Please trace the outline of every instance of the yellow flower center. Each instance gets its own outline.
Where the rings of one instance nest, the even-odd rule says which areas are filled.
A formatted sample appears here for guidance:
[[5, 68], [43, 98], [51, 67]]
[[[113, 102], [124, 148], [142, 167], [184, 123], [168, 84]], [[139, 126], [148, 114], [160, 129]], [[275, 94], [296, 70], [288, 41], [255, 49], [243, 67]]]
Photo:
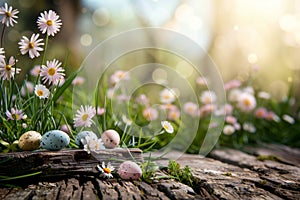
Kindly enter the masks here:
[[54, 75], [56, 71], [55, 68], [49, 68], [48, 70], [48, 74], [51, 76], [53, 76]]
[[145, 118], [150, 119], [151, 119], [151, 113], [150, 112], [146, 112], [145, 114]]
[[166, 123], [163, 127], [165, 130], [169, 130], [169, 128], [167, 124]]
[[120, 75], [119, 73], [119, 78], [121, 79], [125, 77], [125, 73], [121, 73]]
[[44, 92], [41, 90], [37, 90], [37, 95], [39, 96], [43, 96]]
[[47, 20], [46, 24], [49, 26], [52, 26], [53, 25], [53, 21], [51, 20]]
[[168, 100], [169, 99], [172, 97], [169, 95], [165, 95], [164, 98]]
[[195, 110], [191, 107], [189, 107], [188, 106], [187, 111], [192, 112]]
[[9, 12], [5, 12], [6, 17], [11, 17], [11, 13]]
[[170, 115], [170, 117], [175, 119], [176, 117], [177, 119], [177, 114], [174, 112], [173, 111]]
[[108, 168], [103, 168], [103, 171], [108, 174], [112, 173], [110, 172], [112, 171]]
[[12, 68], [12, 66], [10, 65], [6, 65], [5, 68], [6, 71], [10, 71]]
[[28, 45], [29, 48], [32, 49], [34, 48], [34, 43], [30, 42]]
[[205, 100], [206, 103], [211, 103], [211, 97], [207, 96]]
[[263, 117], [264, 116], [264, 112], [262, 111], [258, 111], [257, 114], [258, 117]]
[[245, 104], [243, 105], [250, 106], [251, 105], [251, 101], [248, 99], [244, 99], [243, 103]]
[[17, 114], [13, 114], [14, 118], [15, 119], [19, 119], [19, 115]]
[[88, 119], [89, 115], [87, 113], [83, 115], [82, 116], [82, 120], [85, 121]]

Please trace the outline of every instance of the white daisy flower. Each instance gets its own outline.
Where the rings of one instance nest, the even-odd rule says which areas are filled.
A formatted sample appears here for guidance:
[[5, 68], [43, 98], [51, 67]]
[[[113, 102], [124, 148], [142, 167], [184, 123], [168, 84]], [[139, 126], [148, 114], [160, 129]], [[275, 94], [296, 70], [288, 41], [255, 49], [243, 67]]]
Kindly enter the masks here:
[[167, 121], [162, 121], [161, 124], [164, 129], [167, 133], [173, 133], [174, 131], [174, 129], [172, 125], [170, 125], [172, 124]]
[[289, 115], [286, 115], [286, 114], [282, 116], [282, 119], [287, 122], [291, 124], [294, 124], [295, 122], [294, 118]]
[[55, 59], [51, 60], [53, 61], [48, 61], [46, 62], [46, 66], [44, 65], [43, 64], [41, 70], [40, 75], [41, 76], [43, 81], [46, 85], [47, 82], [49, 82], [49, 84], [56, 84], [64, 78], [65, 74], [63, 73], [64, 71], [65, 70], [61, 67], [60, 67], [62, 63]]
[[44, 11], [44, 13], [41, 13], [40, 16], [37, 21], [38, 26], [40, 30], [44, 35], [45, 32], [48, 36], [52, 35], [53, 36], [58, 32], [60, 31], [60, 28], [62, 25], [61, 19], [59, 19], [59, 15], [57, 15], [54, 11], [50, 10], [47, 12], [48, 11]]
[[8, 118], [8, 119], [13, 120], [17, 120], [17, 121], [22, 119], [26, 119], [27, 117], [28, 116], [24, 114], [22, 110], [19, 110], [15, 108], [11, 108], [11, 111], [7, 110], [6, 113], [5, 113]]
[[118, 83], [122, 80], [130, 80], [130, 77], [129, 72], [120, 70], [116, 70], [118, 71], [114, 72], [110, 78], [110, 82], [112, 85], [116, 85]]
[[16, 9], [12, 10], [14, 9], [12, 7], [7, 5], [7, 3], [5, 3], [3, 7], [0, 8], [0, 14], [2, 17], [1, 21], [3, 25], [4, 23], [7, 27], [11, 26], [14, 26], [14, 22], [16, 25], [17, 21], [16, 20], [14, 20], [18, 18], [17, 14], [20, 12]]
[[27, 53], [29, 53], [29, 57], [32, 59], [36, 57], [39, 57], [40, 55], [39, 51], [43, 51], [43, 48], [39, 46], [43, 46], [45, 44], [41, 42], [44, 40], [43, 39], [39, 39], [39, 34], [32, 34], [30, 40], [25, 36], [24, 35], [19, 43], [17, 43], [21, 46], [19, 46], [21, 54], [23, 55]]
[[91, 151], [95, 151], [103, 149], [105, 149], [105, 146], [104, 146], [101, 138], [99, 138], [88, 135], [88, 136], [85, 137], [81, 139], [81, 143], [83, 144], [85, 152], [86, 150], [89, 155]]
[[215, 102], [217, 98], [216, 94], [212, 91], [207, 91], [209, 90], [202, 92], [201, 96], [200, 97], [200, 101], [204, 104], [211, 104]]
[[35, 86], [35, 90], [34, 91], [36, 95], [37, 96], [41, 99], [45, 99], [49, 97], [50, 92], [49, 91], [44, 85], [40, 84], [39, 84]]
[[255, 133], [256, 132], [256, 128], [255, 127], [252, 123], [246, 122], [243, 124], [243, 128], [246, 132], [247, 131], [251, 133]]
[[85, 107], [81, 105], [80, 109], [78, 111], [77, 109], [77, 114], [75, 115], [74, 122], [74, 126], [77, 127], [82, 126], [86, 127], [90, 127], [92, 123], [92, 119], [95, 115], [96, 113], [96, 109], [94, 107], [90, 106], [85, 106]]
[[267, 100], [271, 98], [271, 95], [269, 93], [262, 91], [258, 93], [258, 97], [262, 99], [266, 99]]
[[232, 135], [235, 131], [235, 130], [234, 126], [230, 125], [225, 125], [223, 129], [223, 133], [226, 135]]
[[175, 101], [175, 95], [173, 91], [174, 90], [169, 89], [165, 89], [161, 91], [160, 94], [160, 100], [162, 103], [167, 104], [171, 103]]
[[253, 87], [249, 86], [247, 88], [246, 86], [243, 90], [244, 92], [254, 95], [254, 91]]
[[245, 92], [241, 94], [238, 100], [238, 104], [237, 106], [243, 111], [248, 112], [252, 110], [256, 107], [256, 101], [255, 97], [252, 94]]
[[80, 76], [78, 76], [74, 78], [72, 82], [72, 85], [83, 85], [85, 81], [86, 80], [82, 77]]
[[5, 58], [4, 54], [5, 54], [4, 48], [0, 48], [0, 60], [6, 59]]
[[193, 117], [197, 115], [198, 113], [198, 105], [196, 103], [190, 102], [188, 102], [184, 104], [183, 108], [184, 112], [188, 114]]
[[20, 69], [12, 66], [14, 66], [16, 62], [16, 60], [11, 56], [9, 60], [8, 65], [5, 60], [5, 59], [0, 60], [0, 77], [2, 77], [4, 81], [6, 79], [8, 80], [12, 78], [13, 79], [16, 73], [17, 74], [22, 70]]
[[239, 89], [232, 89], [229, 93], [229, 94], [228, 98], [230, 102], [237, 102], [239, 98], [239, 97], [242, 93], [243, 92]]
[[116, 169], [112, 166], [110, 162], [108, 162], [107, 166], [105, 166], [105, 162], [102, 162], [102, 165], [97, 165], [98, 170], [101, 172], [100, 177], [107, 178], [113, 178], [113, 175], [110, 173]]

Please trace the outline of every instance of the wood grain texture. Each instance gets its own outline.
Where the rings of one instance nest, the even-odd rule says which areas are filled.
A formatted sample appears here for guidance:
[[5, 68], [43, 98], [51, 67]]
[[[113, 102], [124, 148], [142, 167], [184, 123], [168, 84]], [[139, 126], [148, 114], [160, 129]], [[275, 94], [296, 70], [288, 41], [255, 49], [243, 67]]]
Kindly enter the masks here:
[[143, 161], [142, 155], [142, 151], [138, 149], [111, 149], [98, 151], [97, 153], [88, 154], [86, 151], [80, 149], [76, 150], [69, 150], [65, 149], [60, 151], [47, 151], [25, 152], [18, 152], [14, 153], [0, 154], [0, 176], [16, 176], [38, 172], [42, 172], [39, 177], [55, 177], [59, 176], [82, 175], [94, 175], [98, 173], [96, 169], [96, 165], [104, 161], [106, 163], [110, 161], [113, 166], [117, 168], [122, 161], [135, 159], [136, 161], [141, 162]]
[[[267, 199], [265, 200], [290, 199], [295, 200], [300, 198], [300, 171], [298, 161], [294, 157], [300, 156], [299, 150], [283, 146], [277, 147], [273, 145], [267, 145], [254, 148], [249, 146], [243, 151], [232, 149], [219, 149], [212, 151], [208, 157], [202, 157], [198, 155], [184, 154], [180, 152], [173, 151], [156, 161], [160, 165], [167, 166], [170, 159], [175, 159], [183, 168], [186, 164], [192, 168], [194, 183], [193, 187], [188, 186], [173, 179], [161, 179], [156, 181], [151, 184], [140, 181], [125, 181], [118, 179], [111, 179], [107, 180], [99, 178], [99, 174], [93, 168], [98, 161], [90, 157], [91, 155], [75, 150], [71, 156], [69, 150], [65, 150], [60, 152], [35, 152], [40, 158], [33, 158], [27, 154], [17, 155], [13, 158], [27, 159], [34, 161], [39, 161], [39, 165], [35, 164], [30, 164], [33, 166], [48, 166], [45, 172], [49, 175], [33, 180], [27, 180], [28, 184], [23, 184], [21, 188], [10, 188], [0, 187], [0, 199], [94, 199], [134, 199], [141, 200], [190, 199]], [[285, 160], [258, 160], [259, 155], [272, 155], [281, 156]], [[142, 160], [142, 153], [137, 150], [135, 157]], [[119, 152], [117, 154], [124, 159], [124, 155]], [[18, 166], [19, 168], [30, 169], [25, 166]], [[163, 170], [158, 173], [163, 176]], [[45, 160], [41, 165], [41, 158]], [[16, 163], [15, 159], [9, 162]], [[48, 174], [53, 172], [53, 177]], [[70, 172], [66, 171], [69, 166]], [[5, 159], [1, 154], [0, 158]], [[105, 158], [110, 158], [107, 154]], [[143, 155], [145, 158], [149, 155]], [[0, 168], [4, 169], [1, 164]]]

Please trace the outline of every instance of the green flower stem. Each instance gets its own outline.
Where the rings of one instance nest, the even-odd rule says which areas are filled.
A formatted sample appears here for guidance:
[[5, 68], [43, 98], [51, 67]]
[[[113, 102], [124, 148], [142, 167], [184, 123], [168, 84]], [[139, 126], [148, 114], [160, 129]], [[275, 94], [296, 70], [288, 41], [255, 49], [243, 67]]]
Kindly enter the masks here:
[[42, 66], [44, 64], [47, 51], [48, 41], [49, 41], [49, 37], [50, 36], [46, 35], [45, 43], [43, 57], [42, 56], [42, 61], [40, 66]]
[[24, 178], [32, 176], [38, 175], [42, 173], [42, 171], [38, 171], [40, 172], [37, 172], [29, 174], [22, 175], [13, 177], [4, 176], [0, 176], [0, 181], [4, 181], [17, 179]]
[[3, 26], [1, 36], [1, 48], [3, 48], [3, 42], [5, 30], [6, 26], [4, 24]]

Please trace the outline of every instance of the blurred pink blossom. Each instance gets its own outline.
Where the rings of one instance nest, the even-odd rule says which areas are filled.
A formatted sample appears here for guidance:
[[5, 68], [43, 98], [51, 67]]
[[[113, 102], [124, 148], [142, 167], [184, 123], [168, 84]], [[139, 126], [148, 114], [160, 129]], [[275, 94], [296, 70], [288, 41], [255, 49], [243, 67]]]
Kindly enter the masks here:
[[207, 104], [203, 106], [202, 106], [199, 111], [200, 118], [201, 117], [202, 117], [206, 116], [210, 114], [216, 110], [216, 105], [212, 104]]
[[230, 124], [234, 124], [237, 123], [237, 119], [233, 116], [226, 116], [225, 121]]
[[158, 118], [158, 111], [156, 109], [149, 107], [150, 108], [146, 108], [143, 112], [143, 114], [144, 118], [148, 121], [152, 121]]
[[180, 113], [179, 109], [173, 109], [169, 111], [168, 114], [167, 118], [170, 120], [178, 120], [180, 117]]
[[201, 86], [206, 86], [207, 84], [207, 79], [204, 77], [198, 77], [196, 81], [197, 84]]
[[262, 107], [261, 107], [257, 109], [256, 109], [254, 113], [254, 115], [258, 118], [266, 118], [266, 117], [268, 113], [267, 109]]
[[235, 79], [233, 80], [232, 80], [228, 82], [224, 85], [225, 90], [227, 91], [232, 89], [237, 88], [241, 86], [241, 81]]
[[97, 107], [97, 115], [99, 115], [99, 116], [104, 114], [106, 111], [106, 109], [105, 108]]

